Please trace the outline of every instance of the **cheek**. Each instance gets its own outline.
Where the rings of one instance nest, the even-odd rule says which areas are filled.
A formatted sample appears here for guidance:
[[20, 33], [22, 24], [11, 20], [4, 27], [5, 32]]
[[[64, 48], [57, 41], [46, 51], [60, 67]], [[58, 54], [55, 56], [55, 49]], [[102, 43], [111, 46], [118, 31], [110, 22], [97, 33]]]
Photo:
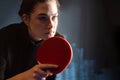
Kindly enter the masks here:
[[35, 17], [31, 17], [30, 23], [31, 25], [31, 27], [38, 28], [38, 27], [44, 25]]
[[33, 21], [31, 21], [31, 27], [34, 28], [38, 29], [39, 28], [43, 28], [41, 27], [45, 25], [44, 24], [37, 20]]
[[59, 19], [55, 20], [54, 24], [55, 28], [58, 26], [58, 20]]
[[58, 25], [58, 19], [55, 24], [55, 28], [57, 29]]

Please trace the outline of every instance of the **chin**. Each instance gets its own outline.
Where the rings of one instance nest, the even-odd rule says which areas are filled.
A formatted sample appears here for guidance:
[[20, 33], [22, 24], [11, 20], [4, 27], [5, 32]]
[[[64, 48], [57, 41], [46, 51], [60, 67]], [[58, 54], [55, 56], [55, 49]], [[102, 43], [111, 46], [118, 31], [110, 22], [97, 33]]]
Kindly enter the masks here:
[[54, 35], [50, 36], [47, 36], [43, 38], [45, 40], [49, 38], [54, 37]]

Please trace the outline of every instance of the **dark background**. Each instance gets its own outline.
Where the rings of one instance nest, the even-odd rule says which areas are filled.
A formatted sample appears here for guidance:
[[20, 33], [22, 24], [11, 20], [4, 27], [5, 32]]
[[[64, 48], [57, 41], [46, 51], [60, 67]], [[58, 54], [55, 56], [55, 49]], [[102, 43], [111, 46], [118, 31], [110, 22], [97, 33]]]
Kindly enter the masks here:
[[[79, 47], [82, 47], [84, 50], [84, 59], [95, 60], [94, 70], [96, 74], [101, 74], [105, 72], [107, 72], [111, 75], [108, 76], [112, 76], [107, 80], [120, 80], [120, 43], [120, 2], [119, 0], [65, 0], [67, 1], [62, 0], [64, 5], [63, 8], [67, 8], [68, 7], [75, 3], [79, 5], [79, 9], [80, 11], [78, 15], [79, 19], [78, 23], [80, 23], [79, 26], [79, 34], [77, 37], [73, 38], [77, 40], [79, 36], [79, 39], [80, 40], [76, 41]], [[73, 32], [71, 35], [75, 33], [76, 30], [75, 29], [73, 30], [72, 28]], [[74, 13], [74, 11], [72, 16], [74, 16], [78, 13]], [[72, 3], [68, 4], [69, 1]], [[72, 39], [69, 40], [72, 41], [74, 39], [70, 40]], [[74, 23], [74, 20], [73, 21]]]

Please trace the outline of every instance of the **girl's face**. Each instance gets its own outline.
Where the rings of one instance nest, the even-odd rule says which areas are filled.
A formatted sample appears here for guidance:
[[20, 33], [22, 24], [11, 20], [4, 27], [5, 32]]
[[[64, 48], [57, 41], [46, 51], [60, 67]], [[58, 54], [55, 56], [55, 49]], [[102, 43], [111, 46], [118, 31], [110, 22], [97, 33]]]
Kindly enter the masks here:
[[38, 40], [42, 39], [46, 40], [46, 39], [54, 36], [56, 32], [58, 24], [58, 11], [57, 7], [56, 2], [52, 1], [44, 3], [37, 3], [35, 6], [33, 12], [29, 15], [31, 16], [29, 16], [25, 14], [23, 14], [22, 18], [25, 23], [28, 27], [28, 30], [30, 35], [33, 39], [37, 41]]

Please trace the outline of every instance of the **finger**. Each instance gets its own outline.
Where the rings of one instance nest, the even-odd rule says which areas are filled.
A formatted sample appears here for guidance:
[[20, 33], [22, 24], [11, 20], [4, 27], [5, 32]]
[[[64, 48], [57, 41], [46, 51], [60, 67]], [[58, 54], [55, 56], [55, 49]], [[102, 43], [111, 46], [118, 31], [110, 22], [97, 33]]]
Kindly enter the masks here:
[[58, 68], [58, 65], [52, 64], [39, 64], [41, 69], [45, 69], [54, 68]]
[[37, 61], [39, 65], [40, 65], [44, 67], [44, 66], [47, 67], [45, 66], [52, 67], [58, 68], [58, 65], [52, 64], [43, 64], [38, 61]]
[[54, 74], [52, 73], [48, 70], [45, 72], [47, 72], [47, 76], [52, 76]]
[[34, 72], [36, 76], [37, 77], [42, 78], [43, 77], [47, 77], [48, 75], [48, 73], [42, 70], [39, 65], [36, 65], [34, 71]]
[[38, 61], [37, 62], [39, 64], [43, 64]]

